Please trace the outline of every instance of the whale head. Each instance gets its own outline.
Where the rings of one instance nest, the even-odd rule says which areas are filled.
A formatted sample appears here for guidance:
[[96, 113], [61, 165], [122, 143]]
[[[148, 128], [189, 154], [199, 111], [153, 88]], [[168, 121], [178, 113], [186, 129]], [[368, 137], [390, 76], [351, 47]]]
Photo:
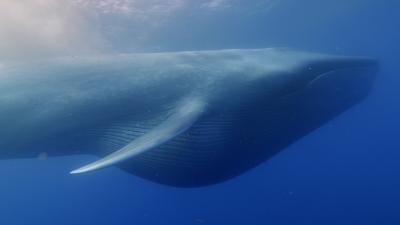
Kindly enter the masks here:
[[[281, 50], [257, 51], [240, 58], [241, 63], [225, 63], [229, 66], [223, 73], [227, 76], [201, 96], [207, 99], [207, 108], [204, 113], [183, 136], [179, 136], [164, 145], [143, 154], [139, 157], [123, 163], [119, 166], [127, 171], [157, 182], [174, 186], [185, 187], [195, 187], [217, 183], [234, 177], [258, 165], [282, 150], [297, 140], [321, 126], [361, 101], [369, 94], [378, 69], [377, 61], [369, 58], [355, 57], [345, 57]], [[152, 161], [152, 169], [146, 168], [142, 163]]]

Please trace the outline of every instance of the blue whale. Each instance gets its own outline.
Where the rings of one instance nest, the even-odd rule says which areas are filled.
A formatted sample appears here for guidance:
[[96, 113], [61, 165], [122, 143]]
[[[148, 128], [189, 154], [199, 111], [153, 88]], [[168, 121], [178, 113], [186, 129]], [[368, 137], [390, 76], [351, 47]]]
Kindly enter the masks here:
[[35, 60], [30, 62], [12, 62], [0, 65], [0, 159], [71, 155], [76, 154], [90, 154], [98, 156], [98, 160], [71, 171], [75, 175], [111, 166], [116, 166], [128, 172], [152, 181], [168, 185], [183, 187], [195, 187], [213, 184], [232, 178], [260, 164], [294, 142], [364, 99], [370, 91], [377, 71], [377, 62], [371, 58], [328, 55], [286, 49], [271, 48], [267, 49], [243, 49], [94, 56]]

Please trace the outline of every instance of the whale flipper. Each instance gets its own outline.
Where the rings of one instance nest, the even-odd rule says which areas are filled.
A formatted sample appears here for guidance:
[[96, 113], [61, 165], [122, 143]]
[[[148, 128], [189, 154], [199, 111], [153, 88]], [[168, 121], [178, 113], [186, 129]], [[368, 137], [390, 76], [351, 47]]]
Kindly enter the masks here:
[[202, 114], [205, 108], [205, 103], [199, 99], [188, 99], [182, 104], [162, 123], [146, 133], [131, 142], [122, 148], [108, 155], [101, 159], [70, 172], [72, 174], [83, 173], [103, 168], [126, 160], [137, 155], [160, 145], [168, 141], [182, 133], [192, 126]]

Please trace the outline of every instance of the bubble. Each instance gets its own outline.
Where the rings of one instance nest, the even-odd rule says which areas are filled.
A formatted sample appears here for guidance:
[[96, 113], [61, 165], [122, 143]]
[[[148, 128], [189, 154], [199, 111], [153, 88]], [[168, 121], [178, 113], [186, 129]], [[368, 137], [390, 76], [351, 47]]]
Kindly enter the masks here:
[[36, 157], [40, 160], [47, 160], [48, 159], [48, 155], [47, 152], [43, 152], [41, 153]]

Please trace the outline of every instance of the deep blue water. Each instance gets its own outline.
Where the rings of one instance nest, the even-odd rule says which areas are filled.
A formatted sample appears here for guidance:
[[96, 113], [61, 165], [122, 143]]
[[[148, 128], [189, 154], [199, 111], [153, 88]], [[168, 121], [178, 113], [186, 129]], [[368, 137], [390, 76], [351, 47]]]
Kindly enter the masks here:
[[[69, 175], [68, 171], [81, 165], [93, 158], [88, 156], [53, 158], [44, 161], [36, 160], [4, 160], [0, 162], [0, 224], [9, 225], [85, 224], [175, 225], [208, 224], [215, 225], [262, 225], [266, 224], [283, 225], [356, 225], [390, 225], [400, 224], [400, 118], [399, 58], [400, 54], [400, 0], [340, 0], [336, 1], [320, 0], [282, 0], [279, 5], [264, 13], [250, 13], [245, 6], [252, 1], [241, 2], [243, 11], [230, 11], [216, 15], [206, 15], [194, 12], [181, 13], [177, 15], [176, 22], [159, 31], [159, 37], [148, 41], [148, 50], [157, 45], [162, 50], [188, 50], [234, 48], [251, 48], [284, 46], [329, 53], [372, 56], [380, 60], [381, 70], [371, 95], [364, 101], [302, 139], [260, 166], [241, 176], [224, 183], [208, 187], [189, 189], [173, 188], [152, 183], [113, 168], [80, 176]], [[122, 50], [128, 41], [124, 40], [116, 49]]]

